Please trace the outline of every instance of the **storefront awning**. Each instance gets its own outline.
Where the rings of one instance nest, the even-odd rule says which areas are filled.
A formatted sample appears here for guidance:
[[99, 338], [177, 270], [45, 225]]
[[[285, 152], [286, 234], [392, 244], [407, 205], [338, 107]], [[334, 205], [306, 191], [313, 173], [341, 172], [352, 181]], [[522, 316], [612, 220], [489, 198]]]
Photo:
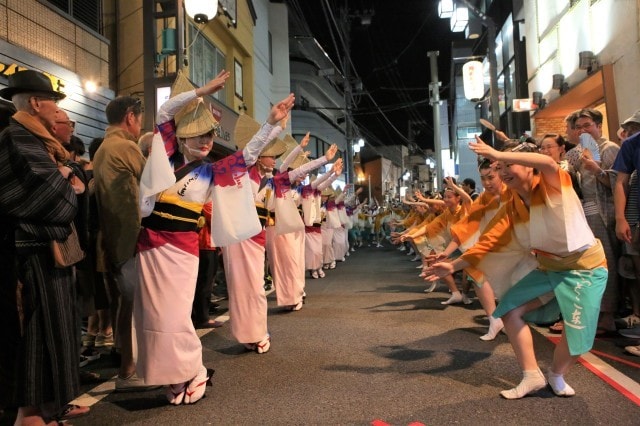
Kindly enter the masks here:
[[543, 109], [539, 110], [535, 113], [534, 118], [540, 118], [565, 117], [575, 110], [596, 105], [596, 104], [601, 103], [604, 98], [604, 90], [602, 70], [599, 70], [569, 90], [564, 94], [549, 104]]
[[584, 108], [593, 107], [602, 103], [606, 103], [606, 110], [609, 135], [615, 135], [619, 124], [615, 88], [613, 77], [613, 64], [605, 64], [597, 71], [570, 89], [565, 93], [542, 109], [535, 112], [533, 119], [564, 118], [574, 111]]

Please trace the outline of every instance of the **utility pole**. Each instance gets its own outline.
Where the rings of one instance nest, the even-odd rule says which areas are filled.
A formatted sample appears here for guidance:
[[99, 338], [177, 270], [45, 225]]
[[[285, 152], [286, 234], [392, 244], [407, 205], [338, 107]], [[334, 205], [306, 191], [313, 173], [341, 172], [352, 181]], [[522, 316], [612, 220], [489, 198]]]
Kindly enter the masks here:
[[483, 20], [483, 21], [487, 28], [488, 46], [488, 52], [487, 52], [489, 63], [490, 87], [490, 96], [491, 108], [492, 122], [497, 129], [501, 128], [500, 123], [499, 95], [497, 71], [496, 45], [495, 41], [496, 35], [496, 27], [494, 22], [490, 19]]
[[439, 51], [431, 51], [427, 52], [430, 62], [431, 81], [429, 85], [430, 96], [429, 101], [433, 109], [434, 148], [436, 164], [434, 170], [435, 174], [434, 183], [434, 189], [440, 187], [439, 183], [444, 177], [444, 172], [442, 158], [440, 112], [440, 101], [439, 92], [441, 84], [438, 80], [437, 58], [439, 54]]
[[354, 155], [352, 143], [354, 138], [353, 134], [352, 111], [352, 90], [350, 78], [350, 66], [351, 62], [350, 55], [350, 36], [351, 26], [348, 5], [348, 1], [345, 0], [342, 12], [342, 24], [343, 22], [345, 48], [344, 57], [344, 67], [343, 71], [345, 80], [344, 87], [345, 115], [345, 130], [346, 142], [347, 164], [345, 165], [346, 183], [354, 183], [354, 176], [355, 172], [353, 163]]

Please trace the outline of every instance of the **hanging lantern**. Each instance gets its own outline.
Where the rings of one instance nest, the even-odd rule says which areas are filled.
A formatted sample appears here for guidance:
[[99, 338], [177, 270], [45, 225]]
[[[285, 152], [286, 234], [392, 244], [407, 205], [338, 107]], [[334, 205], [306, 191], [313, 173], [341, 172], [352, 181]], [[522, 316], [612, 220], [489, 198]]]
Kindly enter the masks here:
[[463, 81], [465, 97], [470, 100], [478, 100], [482, 98], [485, 92], [484, 85], [483, 66], [481, 62], [477, 61], [469, 61], [463, 65], [462, 71], [463, 73]]
[[211, 20], [216, 16], [218, 8], [218, 0], [184, 0], [185, 13], [190, 17], [197, 23], [206, 23]]

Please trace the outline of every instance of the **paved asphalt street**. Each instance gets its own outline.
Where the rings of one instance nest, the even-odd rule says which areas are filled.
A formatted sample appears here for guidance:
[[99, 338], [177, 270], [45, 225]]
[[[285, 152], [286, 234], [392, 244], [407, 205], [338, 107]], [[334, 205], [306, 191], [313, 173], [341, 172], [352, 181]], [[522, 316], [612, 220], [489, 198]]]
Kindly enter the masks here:
[[[430, 294], [424, 294], [425, 284], [417, 277], [418, 271], [407, 256], [387, 244], [384, 248], [360, 248], [323, 279], [307, 279], [307, 302], [301, 311], [284, 313], [276, 306], [274, 293], [269, 296], [269, 327], [272, 337], [271, 351], [261, 355], [246, 351], [231, 337], [229, 324], [202, 335], [205, 365], [216, 369], [212, 387], [208, 388], [206, 397], [193, 406], [169, 406], [162, 390], [140, 393], [113, 393], [113, 379], [85, 387], [86, 394], [78, 400], [93, 407], [89, 415], [73, 420], [73, 425], [254, 425], [365, 425], [454, 424], [495, 425], [598, 424], [623, 425], [640, 424], [640, 358], [625, 354], [621, 346], [630, 341], [619, 338], [598, 339], [592, 353], [585, 355], [566, 377], [578, 393], [574, 398], [559, 398], [547, 388], [521, 400], [510, 401], [499, 398], [499, 391], [515, 386], [520, 381], [520, 373], [506, 336], [502, 333], [493, 343], [479, 340], [488, 324], [477, 300], [471, 305], [444, 306], [439, 303], [449, 297], [445, 288]], [[543, 328], [535, 328], [534, 340], [542, 371], [549, 366], [554, 345]], [[99, 372], [104, 378], [112, 378], [116, 371], [106, 355], [84, 369]], [[221, 319], [228, 319], [222, 308]]]

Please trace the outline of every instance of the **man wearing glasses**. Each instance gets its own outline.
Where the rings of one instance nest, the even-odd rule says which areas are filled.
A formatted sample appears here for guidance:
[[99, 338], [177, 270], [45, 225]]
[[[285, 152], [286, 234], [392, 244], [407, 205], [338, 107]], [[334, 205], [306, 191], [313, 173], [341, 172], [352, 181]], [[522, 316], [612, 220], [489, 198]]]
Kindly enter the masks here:
[[70, 225], [77, 213], [77, 198], [68, 180], [72, 170], [67, 164], [68, 156], [61, 143], [48, 132], [56, 122], [57, 102], [66, 96], [54, 90], [51, 81], [45, 74], [32, 70], [23, 70], [8, 77], [8, 86], [0, 91], [0, 97], [13, 102], [17, 111], [12, 117], [8, 128], [0, 134], [0, 260], [0, 340], [4, 346], [0, 353], [0, 407], [19, 407], [15, 424], [40, 424], [50, 421], [63, 406], [79, 394], [78, 368], [79, 358], [75, 311], [68, 307], [73, 306], [73, 271], [71, 267], [55, 268], [51, 247], [51, 240], [65, 240], [71, 232]]
[[74, 164], [76, 161], [75, 155], [72, 154], [71, 140], [74, 131], [75, 123], [70, 120], [66, 112], [59, 108], [55, 113], [55, 120], [49, 131], [63, 146], [67, 151], [69, 155], [69, 159], [72, 163], [76, 168], [75, 172], [76, 176], [68, 179], [77, 194], [83, 194], [86, 188], [84, 180], [84, 176], [80, 173], [82, 169], [78, 163]]
[[55, 116], [55, 120], [51, 129], [51, 133], [65, 146], [69, 145], [72, 136], [74, 132], [75, 122], [71, 121], [65, 111], [61, 109], [57, 109]]
[[588, 223], [594, 234], [602, 243], [607, 261], [609, 273], [607, 284], [601, 303], [601, 309], [598, 327], [597, 336], [605, 336], [616, 331], [614, 316], [617, 312], [619, 297], [619, 291], [617, 275], [617, 261], [619, 257], [620, 249], [615, 233], [615, 212], [612, 188], [610, 176], [615, 174], [611, 168], [620, 149], [618, 145], [602, 136], [603, 114], [597, 110], [590, 108], [586, 108], [577, 111], [572, 114], [573, 129], [577, 132], [578, 137], [583, 134], [589, 134], [597, 143], [600, 161], [596, 161], [587, 154], [589, 150], [585, 149], [577, 168], [581, 176], [581, 184], [583, 209]]

